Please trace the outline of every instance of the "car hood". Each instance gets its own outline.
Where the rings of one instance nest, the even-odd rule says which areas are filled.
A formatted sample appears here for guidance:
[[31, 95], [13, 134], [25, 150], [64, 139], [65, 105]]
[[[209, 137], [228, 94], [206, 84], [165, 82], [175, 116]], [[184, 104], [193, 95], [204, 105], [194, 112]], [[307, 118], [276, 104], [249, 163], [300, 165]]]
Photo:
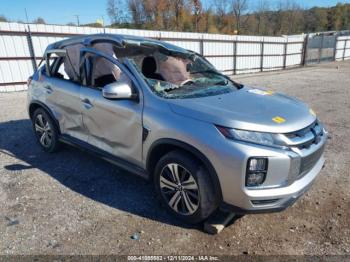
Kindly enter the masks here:
[[206, 97], [183, 99], [169, 99], [168, 102], [172, 111], [178, 114], [188, 117], [226, 127], [264, 132], [281, 133], [287, 133], [299, 130], [313, 123], [316, 119], [315, 115], [306, 104], [294, 98], [281, 94], [254, 88], [245, 87], [236, 91], [220, 95]]

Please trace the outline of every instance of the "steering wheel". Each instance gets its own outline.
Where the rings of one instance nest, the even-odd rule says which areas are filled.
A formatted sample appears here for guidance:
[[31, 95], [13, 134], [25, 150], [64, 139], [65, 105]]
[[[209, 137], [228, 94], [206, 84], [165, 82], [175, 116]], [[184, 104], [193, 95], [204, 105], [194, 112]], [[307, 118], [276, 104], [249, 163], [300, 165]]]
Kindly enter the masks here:
[[195, 82], [191, 79], [186, 79], [188, 80], [183, 80], [185, 81], [181, 82], [180, 86], [184, 85], [195, 84]]

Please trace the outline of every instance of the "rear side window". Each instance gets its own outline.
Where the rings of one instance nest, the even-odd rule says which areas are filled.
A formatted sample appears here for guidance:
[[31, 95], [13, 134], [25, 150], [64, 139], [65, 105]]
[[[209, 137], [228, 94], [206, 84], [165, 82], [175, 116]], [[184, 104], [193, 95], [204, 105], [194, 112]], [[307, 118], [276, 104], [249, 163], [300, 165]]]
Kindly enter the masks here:
[[66, 72], [66, 65], [63, 58], [56, 58], [54, 62], [52, 63], [55, 65], [54, 68], [51, 69], [51, 76], [57, 78], [73, 81], [74, 80], [70, 78]]
[[56, 53], [48, 53], [47, 55], [46, 53], [46, 58], [43, 63], [46, 68], [46, 72], [51, 76], [54, 76], [54, 66], [60, 58]]
[[[75, 82], [80, 83], [79, 69], [78, 64], [79, 66], [79, 51], [80, 47], [74, 46], [74, 49], [70, 47], [65, 49], [60, 49], [50, 50], [46, 52], [46, 58], [45, 56], [46, 64], [46, 70], [47, 74], [53, 77], [67, 80]], [[73, 62], [70, 56], [73, 56]]]

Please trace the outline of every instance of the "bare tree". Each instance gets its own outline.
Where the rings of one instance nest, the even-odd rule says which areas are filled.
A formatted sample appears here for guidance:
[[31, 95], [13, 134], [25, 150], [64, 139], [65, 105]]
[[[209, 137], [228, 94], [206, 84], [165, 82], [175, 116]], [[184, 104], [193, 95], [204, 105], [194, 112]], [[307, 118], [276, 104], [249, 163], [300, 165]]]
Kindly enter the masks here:
[[269, 5], [268, 0], [260, 0], [257, 5], [255, 14], [256, 20], [257, 26], [256, 24], [257, 30], [256, 28], [258, 36], [259, 35], [262, 34], [267, 34], [266, 29], [267, 23], [266, 25], [267, 19], [267, 13], [269, 10]]
[[222, 17], [223, 16], [225, 15], [230, 11], [229, 4], [228, 0], [216, 0], [214, 4], [216, 13], [217, 15]]
[[182, 14], [184, 7], [184, 0], [173, 0], [172, 3], [173, 10], [175, 18], [175, 28], [176, 30], [180, 30], [181, 25], [180, 24]]
[[201, 20], [202, 10], [203, 12], [202, 8], [202, 4], [200, 0], [193, 0], [193, 9], [195, 21], [195, 31], [198, 32], [198, 25], [200, 18]]
[[288, 28], [286, 33], [289, 34], [295, 33], [299, 31], [300, 29], [300, 25], [302, 21], [303, 17], [302, 13], [302, 9], [299, 4], [294, 1], [296, 0], [289, 0], [287, 1], [286, 12], [287, 28]]
[[128, 3], [129, 9], [132, 14], [132, 19], [134, 24], [139, 25], [141, 24], [144, 18], [143, 19], [143, 14], [144, 10], [143, 1], [141, 0], [128, 0]]
[[43, 18], [39, 17], [37, 19], [33, 20], [33, 23], [40, 24], [46, 24], [45, 20]]
[[277, 10], [275, 14], [274, 28], [274, 34], [289, 34], [296, 33], [300, 30], [301, 24], [303, 20], [302, 8], [297, 4], [295, 0], [280, 0], [278, 4], [278, 6]]
[[217, 25], [220, 30], [224, 27], [224, 19], [230, 11], [229, 0], [216, 0], [214, 4], [215, 7], [216, 21], [215, 21]]
[[6, 17], [4, 15], [0, 15], [0, 22], [7, 22], [8, 21]]
[[115, 24], [123, 22], [123, 21], [125, 17], [124, 11], [125, 7], [124, 2], [123, 0], [108, 0], [107, 5], [107, 13], [113, 25], [114, 24]]
[[236, 28], [237, 34], [239, 34], [241, 30], [242, 26], [246, 20], [247, 19], [243, 20], [242, 18], [244, 14], [248, 9], [248, 4], [247, 0], [232, 0], [232, 12], [235, 19], [236, 24]]

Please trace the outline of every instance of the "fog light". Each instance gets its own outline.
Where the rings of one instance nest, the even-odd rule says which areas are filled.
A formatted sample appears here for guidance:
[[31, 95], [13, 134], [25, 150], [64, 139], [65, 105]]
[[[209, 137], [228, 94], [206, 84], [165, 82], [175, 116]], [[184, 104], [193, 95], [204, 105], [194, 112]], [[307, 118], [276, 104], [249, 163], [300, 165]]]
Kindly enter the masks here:
[[266, 165], [267, 161], [266, 160], [268, 159], [262, 158], [258, 159], [254, 158], [251, 158], [249, 162], [249, 171], [266, 171]]
[[248, 161], [247, 165], [246, 180], [246, 186], [249, 187], [253, 187], [261, 185], [265, 181], [267, 170], [268, 163], [268, 159], [266, 158], [250, 158]]

